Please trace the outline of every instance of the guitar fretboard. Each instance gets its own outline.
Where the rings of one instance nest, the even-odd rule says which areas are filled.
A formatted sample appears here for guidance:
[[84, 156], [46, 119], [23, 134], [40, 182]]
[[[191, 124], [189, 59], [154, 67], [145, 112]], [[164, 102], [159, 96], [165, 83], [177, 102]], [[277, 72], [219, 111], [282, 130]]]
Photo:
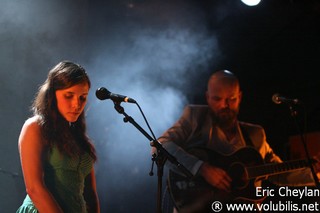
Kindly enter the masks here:
[[304, 159], [300, 159], [302, 160], [296, 160], [280, 163], [273, 163], [256, 166], [248, 167], [246, 167], [246, 169], [248, 173], [249, 179], [265, 176], [270, 175], [274, 175], [291, 171], [302, 169], [306, 167], [308, 167], [308, 161]]

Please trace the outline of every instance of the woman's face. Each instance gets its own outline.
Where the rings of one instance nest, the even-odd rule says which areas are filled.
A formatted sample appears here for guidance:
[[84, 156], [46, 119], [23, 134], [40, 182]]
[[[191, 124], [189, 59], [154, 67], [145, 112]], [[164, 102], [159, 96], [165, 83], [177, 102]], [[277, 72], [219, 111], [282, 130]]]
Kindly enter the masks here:
[[69, 122], [75, 122], [83, 111], [87, 101], [88, 91], [89, 93], [89, 87], [88, 83], [83, 83], [81, 84], [77, 84], [71, 87], [65, 89], [57, 90], [56, 89], [55, 95], [56, 93], [57, 106], [58, 110], [63, 117]]

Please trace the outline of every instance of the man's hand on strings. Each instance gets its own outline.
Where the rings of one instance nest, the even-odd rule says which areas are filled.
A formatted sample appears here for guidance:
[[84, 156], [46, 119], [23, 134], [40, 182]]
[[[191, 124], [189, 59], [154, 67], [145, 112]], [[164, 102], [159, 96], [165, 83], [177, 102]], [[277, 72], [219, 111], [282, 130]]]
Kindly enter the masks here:
[[204, 178], [207, 182], [216, 188], [224, 191], [229, 192], [231, 188], [231, 184], [232, 180], [225, 170], [221, 169], [222, 168], [212, 166], [209, 164], [205, 162], [201, 167], [200, 169], [200, 173]]

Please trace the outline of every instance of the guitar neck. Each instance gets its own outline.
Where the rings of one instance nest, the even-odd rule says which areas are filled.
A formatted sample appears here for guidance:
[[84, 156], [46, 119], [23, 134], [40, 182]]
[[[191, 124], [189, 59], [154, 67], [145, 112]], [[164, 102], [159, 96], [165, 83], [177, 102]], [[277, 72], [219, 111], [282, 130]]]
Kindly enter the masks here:
[[274, 175], [291, 171], [299, 170], [308, 167], [309, 165], [308, 161], [305, 159], [299, 159], [301, 160], [296, 160], [280, 163], [273, 163], [256, 166], [249, 167], [245, 168], [247, 169], [249, 179], [254, 178], [261, 177], [269, 175]]

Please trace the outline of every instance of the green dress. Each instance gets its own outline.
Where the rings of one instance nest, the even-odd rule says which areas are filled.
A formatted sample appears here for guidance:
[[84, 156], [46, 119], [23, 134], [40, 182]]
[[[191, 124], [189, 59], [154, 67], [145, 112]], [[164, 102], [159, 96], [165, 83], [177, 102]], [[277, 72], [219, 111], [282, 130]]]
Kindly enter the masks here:
[[[90, 173], [93, 166], [93, 160], [91, 156], [87, 153], [83, 154], [76, 158], [72, 158], [66, 155], [60, 153], [57, 148], [54, 147], [49, 153], [49, 158], [45, 166], [45, 179], [46, 185], [57, 201], [62, 209], [66, 213], [87, 213], [86, 204], [83, 196], [84, 184], [85, 177]], [[27, 195], [23, 203], [15, 213], [38, 213], [38, 212], [29, 196]]]

